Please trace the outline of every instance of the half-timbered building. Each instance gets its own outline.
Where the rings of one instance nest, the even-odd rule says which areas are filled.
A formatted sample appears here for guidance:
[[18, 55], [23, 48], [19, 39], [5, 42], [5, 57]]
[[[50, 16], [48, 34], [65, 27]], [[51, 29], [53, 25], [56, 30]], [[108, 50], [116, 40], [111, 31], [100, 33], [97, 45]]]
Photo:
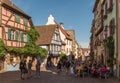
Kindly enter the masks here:
[[53, 62], [54, 65], [57, 64], [59, 55], [61, 54], [61, 44], [62, 46], [61, 42], [60, 33], [59, 32], [58, 25], [46, 25], [42, 26], [37, 26], [35, 27], [38, 32], [39, 32], [40, 36], [40, 37], [36, 42], [37, 44], [43, 48], [47, 49], [48, 51], [48, 59]]
[[[28, 36], [26, 32], [28, 31], [26, 30], [30, 30], [30, 27], [33, 26], [31, 19], [32, 18], [28, 15], [14, 4], [9, 0], [0, 0], [0, 37], [4, 42], [6, 47], [11, 47], [9, 46], [18, 47], [24, 47], [26, 43], [27, 41], [28, 43]], [[7, 58], [6, 64], [10, 64], [11, 62], [11, 61], [15, 60], [13, 61], [18, 61], [16, 57], [14, 57], [9, 54], [6, 54], [11, 58]], [[5, 62], [3, 63], [1, 63], [3, 66], [0, 67], [1, 68], [0, 70], [4, 70], [8, 68], [6, 67], [4, 67], [6, 66], [2, 64], [5, 64]]]

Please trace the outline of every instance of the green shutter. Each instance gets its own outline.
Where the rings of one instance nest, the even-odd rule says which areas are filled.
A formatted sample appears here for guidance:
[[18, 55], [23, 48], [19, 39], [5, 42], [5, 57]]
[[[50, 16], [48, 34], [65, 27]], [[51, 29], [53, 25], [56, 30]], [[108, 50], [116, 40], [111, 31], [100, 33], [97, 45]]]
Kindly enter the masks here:
[[21, 33], [21, 40], [23, 43], [24, 39], [24, 35], [22, 31]]
[[28, 23], [27, 19], [24, 19], [24, 25], [27, 26], [28, 24]]
[[8, 39], [11, 40], [11, 29], [8, 29]]
[[16, 15], [16, 22], [19, 23], [20, 23], [20, 16], [18, 15]]
[[16, 31], [16, 41], [18, 41], [18, 31]]

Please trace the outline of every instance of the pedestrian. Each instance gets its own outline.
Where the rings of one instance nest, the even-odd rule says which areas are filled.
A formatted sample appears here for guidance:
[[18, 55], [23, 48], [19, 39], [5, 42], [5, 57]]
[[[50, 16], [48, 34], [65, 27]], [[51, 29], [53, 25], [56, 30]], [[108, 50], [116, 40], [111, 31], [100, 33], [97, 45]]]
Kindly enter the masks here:
[[24, 73], [23, 71], [24, 75], [24, 78], [28, 78], [28, 69], [26, 60], [24, 60]]
[[40, 78], [40, 65], [41, 65], [39, 60], [37, 60], [36, 67], [36, 77]]
[[31, 74], [32, 62], [32, 60], [29, 60], [28, 65], [28, 74], [29, 78], [32, 77]]
[[27, 68], [26, 64], [26, 60], [21, 60], [19, 68], [21, 72], [21, 79], [23, 79], [24, 80], [27, 76], [28, 71]]
[[62, 65], [60, 60], [57, 65], [57, 72], [59, 73], [61, 71], [61, 67]]
[[66, 73], [70, 72], [69, 71], [70, 65], [70, 61], [69, 63], [68, 59], [65, 65], [66, 69]]
[[21, 59], [19, 67], [21, 74], [21, 79], [24, 79], [24, 61], [22, 60]]

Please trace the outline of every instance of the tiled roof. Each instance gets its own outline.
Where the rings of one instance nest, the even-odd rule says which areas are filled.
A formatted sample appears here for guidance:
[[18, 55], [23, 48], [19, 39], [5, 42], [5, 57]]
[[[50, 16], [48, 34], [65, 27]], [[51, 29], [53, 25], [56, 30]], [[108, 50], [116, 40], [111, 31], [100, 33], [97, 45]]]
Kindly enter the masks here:
[[66, 30], [68, 34], [69, 34], [73, 41], [74, 39], [75, 41], [75, 31], [73, 30]]
[[42, 26], [35, 26], [35, 28], [38, 32], [40, 34], [40, 38], [35, 42], [40, 45], [45, 45], [50, 44], [54, 33], [55, 31], [55, 27], [56, 29], [57, 25], [46, 25]]
[[65, 36], [67, 39], [72, 40], [72, 39], [69, 34], [68, 34], [66, 30], [64, 30], [59, 24], [58, 27]]
[[82, 48], [82, 50], [83, 52], [90, 51], [90, 48]]
[[19, 8], [9, 0], [2, 0], [2, 5], [8, 6], [8, 8], [9, 8], [22, 14], [30, 18], [31, 17], [24, 12], [24, 11]]

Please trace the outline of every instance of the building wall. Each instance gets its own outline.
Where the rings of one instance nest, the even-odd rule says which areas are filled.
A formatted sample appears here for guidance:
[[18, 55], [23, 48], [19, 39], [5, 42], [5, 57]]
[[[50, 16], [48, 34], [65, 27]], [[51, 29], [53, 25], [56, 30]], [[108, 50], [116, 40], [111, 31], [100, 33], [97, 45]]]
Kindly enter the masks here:
[[117, 40], [118, 48], [117, 46], [118, 54], [118, 59], [117, 62], [118, 60], [117, 64], [118, 62], [117, 68], [118, 66], [118, 70], [117, 73], [118, 71], [117, 75], [119, 78], [120, 80], [120, 0], [117, 0], [117, 4], [118, 2], [117, 7], [117, 34], [118, 42]]
[[[1, 32], [0, 37], [1, 35], [4, 37], [1, 39], [4, 39], [4, 41], [7, 46], [22, 47], [26, 44], [24, 43], [27, 42], [26, 31], [27, 30], [31, 29], [30, 28], [30, 24], [28, 20], [30, 19], [25, 18], [24, 16], [20, 15], [17, 13], [10, 10], [5, 7], [2, 6], [1, 15], [2, 13], [1, 17], [2, 21], [1, 19], [1, 26], [3, 27], [1, 31], [3, 32], [3, 35]], [[13, 31], [14, 37], [11, 41], [11, 38], [10, 41], [8, 37], [9, 31], [8, 33], [9, 29], [12, 29], [14, 32]], [[18, 31], [18, 41], [15, 40], [15, 34], [16, 36], [15, 31]], [[22, 41], [21, 42], [20, 34], [23, 33], [24, 40]], [[19, 17], [19, 20], [21, 21], [17, 22], [16, 21], [16, 15], [20, 16]], [[24, 25], [24, 19], [26, 19], [27, 21], [27, 25]]]
[[93, 14], [94, 12], [94, 24], [93, 29], [94, 27], [93, 35], [94, 41], [93, 39], [95, 47], [94, 50], [95, 60], [96, 58], [97, 62], [100, 62], [100, 58], [102, 53], [101, 46], [101, 37], [102, 33], [101, 29], [103, 28], [102, 25], [102, 13], [101, 15], [102, 11], [101, 12], [102, 8], [102, 5], [101, 7], [102, 1], [100, 0], [98, 1], [96, 0], [96, 3], [95, 4]]
[[[116, 39], [117, 41], [116, 36], [116, 0], [113, 0], [113, 8], [111, 12], [107, 13], [107, 18], [103, 20], [105, 21], [103, 22], [105, 27], [106, 26], [109, 26], [111, 20], [114, 19], [115, 23], [114, 22], [115, 26], [114, 24], [115, 29], [114, 27], [115, 31], [113, 35], [113, 38], [115, 43], [114, 44], [115, 49], [114, 52], [114, 58], [118, 57], [117, 56], [117, 51], [115, 50], [117, 50], [116, 46], [117, 48], [117, 44], [116, 41], [117, 43]], [[116, 74], [117, 70], [117, 66], [118, 65], [114, 64], [114, 71], [115, 77], [117, 73]], [[104, 2], [107, 3], [107, 2], [108, 1]], [[108, 27], [108, 28], [109, 28], [110, 27]]]
[[[17, 47], [21, 47], [25, 46], [25, 44], [27, 41], [27, 37], [28, 37], [26, 32], [28, 31], [26, 30], [30, 30], [30, 28], [32, 25], [30, 21], [28, 20], [32, 19], [28, 16], [26, 16], [23, 14], [18, 13], [19, 11], [17, 12], [13, 10], [10, 9], [10, 7], [8, 7], [1, 5], [1, 0], [0, 3], [0, 38], [2, 38], [5, 44], [5, 46], [9, 47], [10, 46]], [[5, 57], [5, 61], [3, 62], [4, 61], [0, 62], [4, 64], [2, 64], [2, 69], [0, 71], [9, 71], [10, 68], [13, 68], [13, 66], [18, 67], [14, 69], [19, 69], [18, 66], [20, 59], [19, 58], [21, 57], [16, 57], [15, 53], [14, 55], [12, 54], [7, 53]], [[19, 21], [16, 20], [17, 16], [19, 16]], [[22, 35], [23, 38], [21, 38], [21, 33]], [[0, 65], [1, 67], [1, 63]]]
[[[64, 34], [62, 33], [60, 29], [59, 28], [60, 36], [60, 37], [63, 42], [65, 38], [66, 38]], [[65, 46], [63, 44], [61, 50], [63, 53], [66, 53]]]

